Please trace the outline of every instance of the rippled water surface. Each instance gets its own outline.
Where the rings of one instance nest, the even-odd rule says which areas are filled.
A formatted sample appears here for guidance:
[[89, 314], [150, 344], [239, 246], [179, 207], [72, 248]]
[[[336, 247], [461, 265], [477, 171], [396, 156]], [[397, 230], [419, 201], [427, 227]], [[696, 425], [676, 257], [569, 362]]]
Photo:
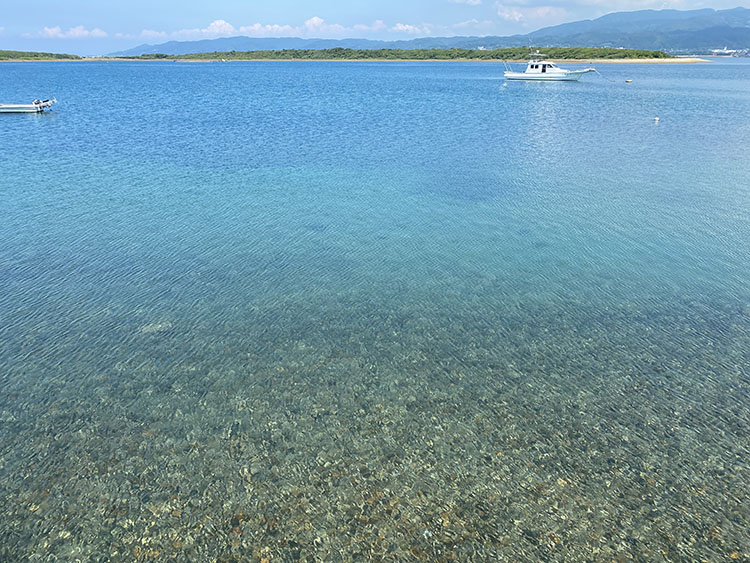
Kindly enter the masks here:
[[501, 65], [476, 63], [5, 63], [0, 66], [0, 101], [13, 103], [52, 93], [61, 101], [49, 115], [0, 115], [0, 560], [132, 560], [266, 561], [433, 560], [714, 560], [750, 558], [750, 403], [750, 63], [718, 60], [706, 65], [609, 65], [573, 84], [503, 83]]

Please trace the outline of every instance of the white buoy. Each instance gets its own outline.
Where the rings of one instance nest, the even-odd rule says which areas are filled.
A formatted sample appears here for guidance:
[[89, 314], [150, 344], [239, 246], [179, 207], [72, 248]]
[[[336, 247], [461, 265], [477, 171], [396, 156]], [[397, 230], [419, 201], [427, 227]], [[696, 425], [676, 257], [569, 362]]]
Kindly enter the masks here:
[[653, 120], [655, 122], [659, 122], [660, 120], [660, 118], [658, 117], [654, 117]]

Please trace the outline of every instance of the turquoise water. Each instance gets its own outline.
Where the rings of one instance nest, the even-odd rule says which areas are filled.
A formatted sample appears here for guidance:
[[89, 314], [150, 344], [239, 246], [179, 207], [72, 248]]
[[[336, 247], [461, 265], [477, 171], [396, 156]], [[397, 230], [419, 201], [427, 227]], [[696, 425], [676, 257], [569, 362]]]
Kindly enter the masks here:
[[2, 63], [0, 97], [7, 103], [55, 94], [61, 103], [49, 114], [0, 117], [0, 560], [445, 560], [715, 560], [750, 558], [750, 404], [750, 62], [718, 60], [706, 65], [605, 65], [578, 83], [503, 83], [501, 65], [474, 63], [138, 63]]

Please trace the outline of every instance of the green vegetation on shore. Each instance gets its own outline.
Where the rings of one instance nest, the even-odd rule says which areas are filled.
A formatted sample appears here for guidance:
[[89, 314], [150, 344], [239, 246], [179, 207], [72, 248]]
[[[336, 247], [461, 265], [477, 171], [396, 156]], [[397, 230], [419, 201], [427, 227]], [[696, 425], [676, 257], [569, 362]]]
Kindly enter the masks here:
[[82, 58], [76, 55], [36, 52], [13, 51], [7, 50], [0, 50], [0, 61], [10, 61], [15, 60], [22, 61], [45, 60], [79, 60]]
[[[458, 49], [355, 49], [337, 48], [320, 50], [304, 49], [214, 52], [179, 55], [161, 54], [147, 54], [136, 57], [113, 57], [117, 59], [138, 60], [264, 60], [412, 60], [475, 60], [482, 61], [527, 59], [529, 52], [528, 46], [488, 50]], [[672, 57], [664, 52], [643, 50], [625, 49], [568, 47], [542, 48], [544, 55], [552, 59], [663, 59]], [[85, 60], [78, 55], [52, 53], [0, 50], [0, 61]]]
[[[212, 52], [181, 55], [151, 54], [125, 58], [152, 60], [157, 59], [192, 60], [258, 60], [262, 59], [277, 60], [505, 60], [527, 59], [529, 52], [529, 47], [508, 48], [487, 50], [457, 49], [352, 49], [338, 48], [319, 50], [305, 50], [291, 49], [285, 50]], [[669, 54], [659, 51], [624, 49], [568, 47], [544, 48], [542, 52], [549, 58], [558, 59], [655, 59], [671, 58]]]

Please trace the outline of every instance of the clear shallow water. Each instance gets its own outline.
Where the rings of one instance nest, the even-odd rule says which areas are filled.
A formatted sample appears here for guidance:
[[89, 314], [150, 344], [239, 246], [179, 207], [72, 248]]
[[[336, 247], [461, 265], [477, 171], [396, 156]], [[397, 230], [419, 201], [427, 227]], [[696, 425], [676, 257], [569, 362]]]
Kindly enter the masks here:
[[11, 559], [381, 560], [702, 559], [748, 558], [750, 279], [750, 63], [720, 60], [712, 65], [608, 65], [600, 70], [615, 83], [587, 76], [578, 84], [503, 84], [501, 65], [469, 63], [11, 63], [0, 65], [2, 101], [21, 101], [50, 92], [62, 101], [50, 115], [0, 117], [0, 557]]

